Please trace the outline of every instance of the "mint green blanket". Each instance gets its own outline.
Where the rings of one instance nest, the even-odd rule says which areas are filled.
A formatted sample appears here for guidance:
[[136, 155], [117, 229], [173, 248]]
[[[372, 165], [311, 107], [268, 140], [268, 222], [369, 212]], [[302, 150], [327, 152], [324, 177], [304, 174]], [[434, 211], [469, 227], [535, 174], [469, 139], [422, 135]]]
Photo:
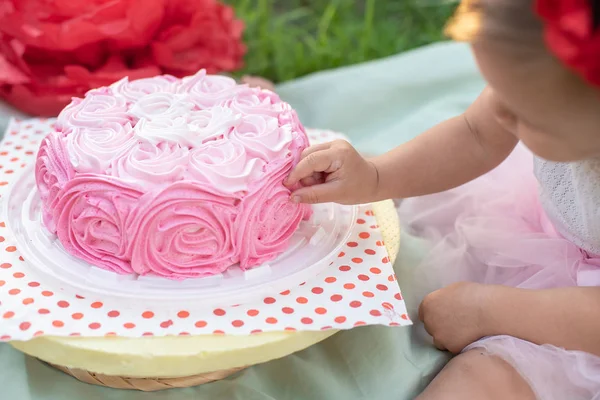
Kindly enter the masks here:
[[[241, 399], [245, 400], [326, 399], [413, 399], [429, 382], [447, 360], [447, 355], [433, 349], [419, 324], [410, 328], [364, 327], [340, 333], [322, 343], [286, 358], [250, 368], [226, 380], [194, 388], [148, 393], [113, 390], [83, 384], [17, 352], [7, 345], [0, 345], [0, 399], [21, 400], [134, 400]], [[296, 108], [305, 126], [332, 129], [348, 134], [361, 151], [373, 154], [380, 153], [406, 141], [436, 123], [461, 112], [473, 101], [484, 86], [466, 45], [448, 43], [431, 46], [376, 62], [320, 73], [282, 85], [277, 91]], [[395, 268], [413, 318], [417, 303], [411, 296], [411, 270], [425, 251], [422, 242], [403, 234], [400, 254]], [[12, 110], [0, 108], [6, 118], [0, 120], [0, 128]]]

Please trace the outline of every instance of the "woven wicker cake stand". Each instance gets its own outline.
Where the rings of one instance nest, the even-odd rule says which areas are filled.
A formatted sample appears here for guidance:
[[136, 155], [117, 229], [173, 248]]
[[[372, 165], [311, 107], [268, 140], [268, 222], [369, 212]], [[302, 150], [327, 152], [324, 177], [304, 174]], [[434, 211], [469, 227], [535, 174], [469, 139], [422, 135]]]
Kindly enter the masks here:
[[[37, 358], [83, 382], [115, 388], [154, 391], [172, 388], [188, 387], [223, 379], [249, 366], [280, 358], [311, 346], [333, 335], [336, 331], [308, 331], [304, 332], [283, 332], [267, 333], [245, 336], [210, 335], [186, 337], [104, 338], [41, 337], [25, 342], [10, 342], [13, 347], [29, 355]], [[384, 238], [386, 247], [392, 261], [396, 258], [400, 242], [400, 231], [398, 217], [392, 201], [386, 201], [372, 205]]]

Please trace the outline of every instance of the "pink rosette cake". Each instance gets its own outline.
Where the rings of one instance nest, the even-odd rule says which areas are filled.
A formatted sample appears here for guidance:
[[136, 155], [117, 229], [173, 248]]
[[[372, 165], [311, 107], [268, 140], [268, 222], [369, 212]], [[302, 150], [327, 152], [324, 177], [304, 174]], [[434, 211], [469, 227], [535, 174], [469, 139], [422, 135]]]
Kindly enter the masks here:
[[237, 84], [229, 78], [201, 73], [180, 80], [170, 76], [162, 76], [130, 82], [124, 79], [108, 87], [92, 90], [82, 99], [75, 99], [58, 115], [57, 130], [44, 139], [38, 154], [35, 171], [44, 224], [58, 239], [69, 253], [98, 267], [121, 274], [153, 275], [173, 279], [201, 277], [217, 274], [236, 264], [245, 270], [274, 259], [285, 250], [302, 220], [310, 216], [310, 207], [292, 203], [283, 181], [308, 145], [307, 136], [293, 109], [274, 93]]

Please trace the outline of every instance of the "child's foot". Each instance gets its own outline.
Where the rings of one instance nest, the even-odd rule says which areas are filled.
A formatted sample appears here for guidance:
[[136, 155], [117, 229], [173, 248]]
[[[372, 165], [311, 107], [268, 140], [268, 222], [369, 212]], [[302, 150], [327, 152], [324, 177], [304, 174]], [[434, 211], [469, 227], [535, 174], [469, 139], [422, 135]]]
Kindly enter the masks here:
[[275, 85], [270, 81], [266, 79], [261, 77], [251, 76], [243, 76], [240, 83], [247, 84], [251, 87], [256, 87], [272, 91], [275, 91]]

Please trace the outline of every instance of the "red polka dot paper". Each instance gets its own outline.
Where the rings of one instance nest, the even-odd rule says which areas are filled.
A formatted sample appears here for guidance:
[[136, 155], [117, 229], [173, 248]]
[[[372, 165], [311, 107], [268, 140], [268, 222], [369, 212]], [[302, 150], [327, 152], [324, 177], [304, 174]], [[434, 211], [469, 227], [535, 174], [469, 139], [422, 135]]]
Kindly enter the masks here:
[[[274, 293], [258, 302], [220, 308], [204, 308], [190, 304], [183, 304], [176, 308], [149, 309], [104, 299], [69, 294], [47, 281], [21, 256], [9, 228], [0, 220], [0, 341], [27, 340], [43, 335], [64, 336], [124, 336], [128, 337], [215, 334], [250, 334], [272, 331], [289, 331], [347, 329], [364, 325], [402, 326], [411, 324], [398, 284], [371, 207], [362, 205], [351, 237], [338, 255], [331, 260], [329, 268], [312, 279], [280, 293]], [[0, 200], [5, 199], [10, 188], [35, 160], [37, 149], [44, 136], [52, 130], [53, 120], [36, 119], [12, 122], [0, 147]], [[312, 143], [332, 140], [344, 137], [329, 131], [313, 130], [310, 134]]]

